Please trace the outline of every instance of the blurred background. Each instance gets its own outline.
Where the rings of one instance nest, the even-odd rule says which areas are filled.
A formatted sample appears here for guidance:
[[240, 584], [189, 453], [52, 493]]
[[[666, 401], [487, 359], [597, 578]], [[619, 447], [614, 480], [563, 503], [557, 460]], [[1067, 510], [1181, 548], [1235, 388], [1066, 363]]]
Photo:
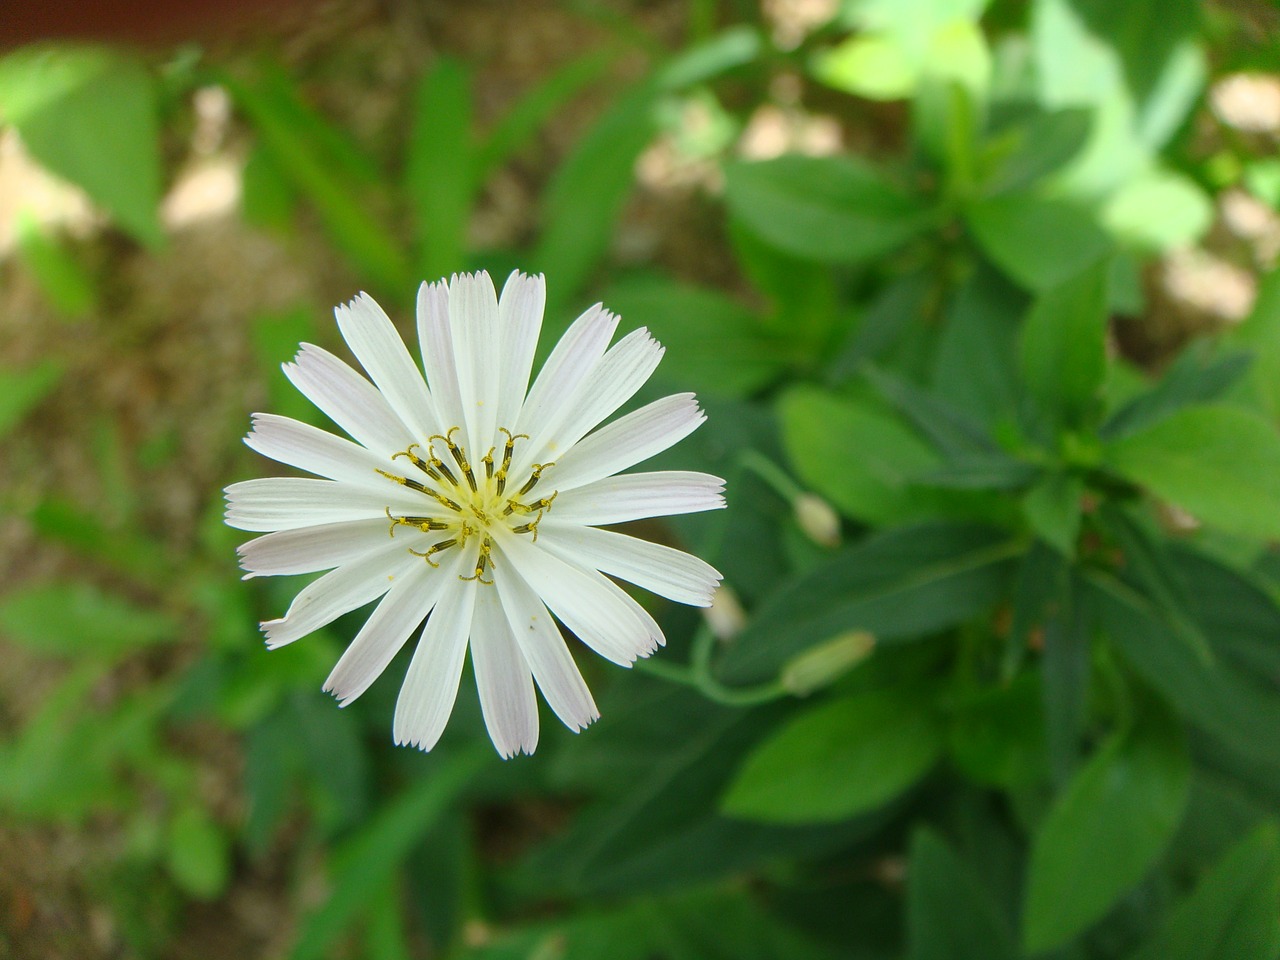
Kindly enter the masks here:
[[[800, 958], [1244, 960], [1280, 957], [1280, 555], [1280, 280], [1280, 10], [1265, 0], [486, 0], [469, 4], [408, 0], [168, 5], [8, 1], [0, 22], [0, 958]], [[549, 298], [542, 348], [597, 299], [667, 344], [666, 360], [639, 400], [696, 389], [710, 422], [656, 464], [726, 476], [729, 510], [647, 527], [645, 534], [702, 554], [727, 574], [713, 617], [644, 598], [670, 638], [656, 668], [608, 671], [574, 645], [604, 718], [576, 737], [545, 713], [539, 753], [504, 763], [492, 752], [468, 681], [443, 742], [431, 755], [392, 747], [388, 730], [405, 657], [356, 705], [342, 712], [319, 687], [363, 614], [267, 655], [256, 622], [282, 614], [300, 579], [241, 582], [220, 496], [225, 484], [274, 471], [240, 444], [256, 409], [323, 423], [278, 370], [304, 340], [342, 352], [331, 306], [367, 289], [410, 336], [417, 283], [477, 268], [546, 272]]]

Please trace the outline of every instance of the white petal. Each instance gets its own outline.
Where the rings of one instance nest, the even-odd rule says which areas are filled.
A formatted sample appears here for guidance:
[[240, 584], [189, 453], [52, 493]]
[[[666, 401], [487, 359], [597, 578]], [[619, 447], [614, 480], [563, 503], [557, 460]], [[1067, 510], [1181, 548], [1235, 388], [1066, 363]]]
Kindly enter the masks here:
[[609, 477], [566, 492], [562, 490], [553, 505], [551, 513], [557, 520], [595, 526], [625, 522], [645, 518], [697, 512], [724, 507], [724, 480], [707, 474], [682, 471], [659, 471]]
[[[627, 666], [638, 657], [647, 656], [657, 647], [648, 627], [618, 596], [622, 591], [613, 584], [603, 584], [585, 571], [528, 542], [519, 535], [502, 536], [497, 545], [503, 558], [511, 564], [556, 616], [584, 642], [599, 654], [616, 663]], [[501, 574], [501, 564], [495, 576]]]
[[417, 304], [417, 326], [424, 369], [441, 424], [441, 432], [447, 431], [452, 425], [462, 425], [463, 419], [453, 341], [450, 326], [449, 290], [447, 285], [443, 281], [429, 284], [424, 282], [419, 289]]
[[269, 533], [244, 543], [237, 548], [242, 568], [248, 571], [244, 579], [261, 576], [295, 575], [330, 569], [368, 552], [389, 538], [389, 525], [384, 518], [322, 525]]
[[566, 491], [617, 473], [661, 452], [693, 432], [706, 419], [698, 407], [692, 393], [669, 396], [653, 402], [602, 427], [576, 444], [557, 461], [553, 474], [548, 472], [547, 479], [557, 490]]
[[538, 739], [538, 713], [531, 672], [513, 636], [498, 595], [492, 587], [477, 585], [470, 649], [483, 716], [491, 739], [500, 755], [506, 760], [518, 753], [533, 754]]
[[561, 421], [569, 403], [580, 385], [600, 361], [618, 324], [618, 318], [597, 304], [576, 319], [557, 344], [543, 366], [520, 412], [515, 432], [528, 434], [534, 441]]
[[427, 751], [434, 747], [443, 732], [455, 702], [472, 622], [476, 584], [459, 581], [456, 577], [450, 578], [422, 633], [397, 700], [393, 724], [393, 735], [396, 745], [411, 745]]
[[553, 461], [567, 452], [590, 430], [620, 407], [649, 379], [663, 355], [663, 348], [642, 328], [629, 334], [608, 350], [577, 390], [563, 405], [557, 422], [548, 423], [536, 434], [530, 429], [531, 438], [513, 468], [514, 475], [521, 476], [528, 465], [537, 462]]
[[394, 325], [379, 305], [368, 294], [361, 293], [349, 303], [335, 308], [335, 314], [342, 336], [412, 437], [420, 443], [438, 430], [438, 420], [425, 383]]
[[566, 726], [576, 731], [584, 728], [599, 717], [599, 712], [575, 662], [553, 618], [537, 595], [517, 572], [509, 565], [493, 577], [509, 624], [539, 687], [551, 708]]
[[404, 448], [413, 440], [407, 435], [405, 426], [378, 390], [343, 361], [319, 347], [303, 343], [293, 363], [286, 363], [282, 367], [286, 375], [297, 388], [336, 424], [358, 442], [375, 453], [386, 456]]
[[453, 275], [449, 289], [449, 314], [468, 449], [473, 452], [472, 459], [479, 460], [492, 443], [496, 432], [496, 419], [499, 401], [498, 378], [500, 371], [497, 296], [489, 273], [482, 271], [472, 275]]
[[432, 501], [387, 479], [385, 493], [372, 488], [327, 480], [299, 478], [264, 478], [235, 483], [226, 488], [227, 507], [225, 518], [228, 525], [252, 532], [288, 530], [347, 521], [385, 518], [387, 509], [401, 515], [428, 515]]
[[448, 583], [456, 580], [458, 565], [456, 556], [453, 563], [441, 563], [440, 568], [433, 568], [421, 560], [406, 573], [393, 582], [390, 589], [343, 654], [325, 682], [324, 690], [333, 694], [344, 708], [359, 697], [387, 667], [397, 654], [409, 636], [429, 614]]
[[501, 372], [499, 380], [499, 403], [496, 418], [497, 425], [511, 427], [515, 422], [529, 385], [529, 380], [545, 308], [545, 281], [542, 274], [532, 278], [514, 270], [504, 285], [499, 302], [499, 329], [501, 341]]
[[397, 544], [389, 540], [387, 544], [378, 547], [338, 567], [304, 587], [295, 598], [284, 617], [261, 623], [269, 647], [273, 649], [298, 639], [326, 625], [344, 614], [373, 601], [388, 591], [397, 578], [408, 574], [412, 568], [412, 561], [423, 562], [408, 552], [404, 544]]
[[386, 468], [388, 462], [359, 445], [304, 423], [285, 417], [256, 412], [252, 417], [253, 428], [244, 441], [252, 449], [269, 458], [325, 478], [376, 487], [386, 481], [375, 472], [379, 468]]
[[562, 522], [548, 517], [539, 524], [539, 544], [554, 552], [563, 559], [573, 558], [606, 574], [623, 579], [656, 594], [678, 602], [703, 607], [710, 606], [713, 593], [721, 578], [720, 573], [701, 559], [682, 551], [617, 532]]

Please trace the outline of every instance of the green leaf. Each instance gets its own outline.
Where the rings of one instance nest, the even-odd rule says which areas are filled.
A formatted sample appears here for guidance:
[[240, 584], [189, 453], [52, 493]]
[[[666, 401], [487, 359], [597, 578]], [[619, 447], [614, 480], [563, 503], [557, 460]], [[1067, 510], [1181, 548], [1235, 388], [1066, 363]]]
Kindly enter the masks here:
[[162, 186], [155, 85], [143, 64], [126, 54], [104, 48], [42, 45], [23, 48], [0, 59], [0, 117], [17, 128], [27, 149], [44, 167], [83, 188], [93, 200], [102, 205], [124, 229], [149, 246], [158, 246], [164, 238], [156, 215]]
[[1280, 271], [1272, 271], [1261, 278], [1253, 310], [1243, 323], [1225, 338], [1233, 345], [1247, 348], [1255, 358], [1247, 380], [1247, 392], [1260, 406], [1263, 412], [1273, 419], [1280, 418]]
[[1034, 671], [1023, 671], [1008, 686], [987, 688], [962, 694], [950, 726], [948, 740], [950, 754], [956, 766], [969, 778], [979, 783], [1008, 788], [1029, 785], [1043, 778], [1047, 771], [1045, 748], [1045, 720], [1039, 678]]
[[45, 359], [28, 370], [20, 371], [0, 368], [0, 439], [7, 435], [56, 387], [64, 372], [61, 364], [51, 359]]
[[966, 220], [979, 245], [992, 261], [1016, 281], [1031, 290], [1042, 290], [1056, 286], [1080, 274], [1108, 252], [1112, 241], [1098, 224], [1095, 214], [1086, 207], [1074, 201], [1043, 196], [1033, 192], [1012, 192], [973, 203], [965, 212]]
[[926, 828], [920, 828], [912, 837], [908, 873], [907, 902], [907, 960], [1013, 960], [1018, 956], [1010, 929], [979, 881], [942, 838]]
[[230, 858], [227, 838], [224, 832], [202, 807], [192, 805], [184, 808], [170, 821], [168, 830], [166, 864], [170, 874], [179, 888], [192, 897], [202, 900], [216, 899], [225, 891], [230, 875]]
[[1068, 558], [1074, 558], [1081, 522], [1081, 502], [1084, 492], [1084, 482], [1077, 476], [1061, 473], [1048, 473], [1026, 493], [1021, 502], [1024, 514], [1036, 535]]
[[1138, 431], [1191, 404], [1204, 403], [1218, 399], [1248, 372], [1253, 359], [1249, 352], [1224, 352], [1216, 342], [1200, 341], [1184, 349], [1152, 388], [1132, 399], [1108, 417], [1098, 431], [1104, 439], [1115, 439]]
[[728, 816], [778, 823], [803, 823], [837, 821], [871, 811], [897, 797], [927, 773], [937, 759], [943, 744], [941, 731], [924, 694], [868, 692], [813, 706], [797, 715], [758, 745], [747, 757], [724, 796], [721, 807]]
[[869, 365], [863, 368], [865, 376], [882, 395], [912, 421], [916, 428], [929, 439], [938, 451], [954, 459], [966, 456], [1000, 453], [1000, 449], [986, 429], [963, 411], [954, 408], [944, 400], [896, 375]]
[[[1069, 575], [1062, 577], [1045, 597], [1042, 643], [1041, 681], [1048, 763], [1056, 785], [1065, 782], [1077, 766], [1082, 738], [1088, 718], [1092, 660], [1092, 638], [1095, 627], [1090, 594], [1081, 590], [1077, 579]], [[1056, 570], [1066, 572], [1060, 565]]]
[[166, 613], [141, 607], [121, 597], [104, 593], [90, 584], [77, 582], [54, 583], [25, 587], [0, 599], [0, 628], [9, 638], [42, 653], [71, 657], [110, 660], [138, 648], [164, 642], [175, 642], [183, 635], [176, 620]]
[[1036, 831], [1029, 864], [1023, 932], [1025, 950], [1034, 954], [1063, 944], [1099, 920], [1143, 875], [1162, 851], [1179, 823], [1188, 794], [1189, 760], [1179, 729], [1166, 717], [1156, 717], [1126, 735], [1114, 735], [1072, 779]]
[[472, 199], [478, 184], [473, 167], [472, 119], [470, 77], [463, 63], [443, 56], [423, 76], [417, 89], [405, 173], [405, 193], [411, 206], [419, 248], [417, 263], [418, 275], [431, 281], [464, 269], [464, 249]]
[[1079, 427], [1088, 420], [1097, 407], [1106, 373], [1107, 288], [1108, 274], [1106, 263], [1099, 263], [1066, 281], [1043, 291], [1035, 301], [1026, 319], [1020, 344], [1019, 361], [1024, 388], [1056, 427]]
[[1090, 112], [1078, 107], [1033, 114], [1030, 118], [1010, 124], [991, 135], [984, 145], [980, 159], [982, 193], [989, 197], [1030, 188], [1066, 164], [1078, 154], [1087, 140], [1091, 125]]
[[812, 71], [816, 79], [835, 89], [873, 100], [891, 101], [908, 98], [915, 89], [919, 75], [919, 67], [904, 44], [892, 34], [875, 34], [863, 33], [851, 37], [836, 47], [818, 56], [813, 63]]
[[429, 775], [420, 777], [362, 827], [336, 854], [335, 885], [325, 902], [313, 913], [302, 920], [296, 944], [288, 955], [290, 960], [310, 960], [324, 956], [334, 938], [384, 889], [388, 880], [407, 855], [411, 847], [422, 838], [447, 806], [454, 801], [488, 758], [478, 752], [470, 752], [446, 759]]
[[1196, 515], [1204, 522], [1240, 536], [1280, 538], [1280, 438], [1271, 424], [1244, 409], [1222, 405], [1203, 405], [1184, 409], [1146, 429], [1112, 442], [1104, 448], [1105, 463], [1117, 473]]
[[702, 394], [736, 397], [747, 395], [776, 377], [788, 358], [777, 344], [763, 336], [758, 319], [750, 309], [714, 290], [655, 279], [624, 282], [609, 288], [602, 300], [624, 319], [624, 327], [646, 326], [668, 350], [655, 376], [658, 380], [693, 388]]
[[1185, 176], [1168, 170], [1155, 169], [1143, 175], [1128, 181], [1109, 198], [1100, 212], [1101, 224], [1121, 242], [1140, 251], [1154, 254], [1166, 252], [1172, 249], [1192, 246], [1201, 239], [1211, 225], [1214, 214], [1212, 201], [1199, 186]]
[[725, 165], [726, 198], [731, 214], [767, 242], [796, 257], [824, 262], [855, 263], [886, 255], [929, 227], [935, 217], [920, 201], [888, 181], [872, 167], [849, 158], [788, 155], [773, 160]]
[[849, 516], [872, 523], [887, 524], [921, 516], [929, 508], [910, 487], [914, 479], [938, 465], [937, 455], [898, 420], [865, 404], [810, 388], [795, 388], [778, 402], [784, 441], [791, 462], [806, 485], [825, 496]]
[[1273, 960], [1280, 952], [1280, 834], [1274, 823], [1263, 824], [1237, 843], [1213, 870], [1198, 883], [1193, 893], [1176, 905], [1156, 937], [1131, 956], [1129, 960]]
[[18, 255], [35, 280], [45, 298], [62, 315], [72, 318], [82, 317], [92, 310], [98, 299], [93, 278], [59, 240], [47, 234], [31, 215], [19, 215], [17, 229]]
[[1183, 590], [1181, 596], [1189, 613], [1199, 623], [1217, 655], [1262, 677], [1280, 676], [1280, 645], [1274, 641], [1280, 634], [1280, 607], [1266, 584], [1253, 575], [1233, 569], [1187, 545], [1173, 544], [1168, 551], [1174, 573], [1182, 583], [1195, 588]]
[[723, 678], [732, 683], [754, 682], [773, 677], [785, 662], [808, 648], [849, 630], [867, 630], [880, 642], [907, 641], [962, 622], [995, 602], [1007, 584], [1012, 559], [1022, 548], [1001, 532], [984, 526], [956, 523], [936, 523], [892, 529], [826, 557], [821, 566], [789, 582], [768, 600], [729, 647], [720, 665]]

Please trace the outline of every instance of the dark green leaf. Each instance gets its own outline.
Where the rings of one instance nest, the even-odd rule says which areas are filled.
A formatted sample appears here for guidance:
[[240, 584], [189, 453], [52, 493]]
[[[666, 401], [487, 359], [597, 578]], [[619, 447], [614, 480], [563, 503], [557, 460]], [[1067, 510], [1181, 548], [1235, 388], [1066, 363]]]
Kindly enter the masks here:
[[1094, 626], [1090, 595], [1080, 590], [1077, 580], [1063, 580], [1057, 594], [1048, 602], [1043, 626], [1042, 693], [1049, 766], [1056, 782], [1064, 782], [1074, 771], [1087, 718], [1091, 678], [1091, 638]]
[[1010, 930], [982, 885], [944, 840], [928, 829], [919, 829], [912, 839], [908, 872], [907, 960], [1011, 960], [1018, 956]]
[[1262, 581], [1253, 575], [1229, 568], [1211, 557], [1184, 546], [1174, 546], [1168, 551], [1175, 575], [1189, 587], [1180, 595], [1187, 610], [1201, 626], [1216, 654], [1241, 667], [1267, 677], [1280, 676], [1280, 609], [1273, 595]]
[[936, 281], [930, 272], [915, 270], [893, 280], [871, 301], [862, 317], [830, 363], [828, 380], [837, 385], [855, 376], [868, 360], [880, 360], [921, 319], [930, 319], [937, 298]]
[[1151, 718], [1127, 735], [1117, 735], [1107, 742], [1072, 779], [1037, 830], [1030, 858], [1023, 928], [1024, 948], [1033, 953], [1059, 946], [1099, 920], [1124, 893], [1139, 881], [1166, 845], [1181, 818], [1188, 792], [1189, 764], [1185, 744], [1176, 724], [1161, 716]]
[[793, 656], [840, 633], [860, 629], [869, 631], [881, 642], [909, 640], [960, 623], [992, 604], [1004, 591], [1011, 568], [1010, 560], [1022, 549], [999, 530], [971, 524], [937, 523], [891, 529], [827, 557], [820, 567], [788, 583], [764, 605], [727, 650], [721, 665], [723, 676], [733, 682], [750, 682], [771, 678]]
[[826, 262], [859, 262], [885, 255], [926, 229], [934, 218], [922, 203], [884, 178], [872, 168], [849, 158], [789, 156], [755, 163], [734, 163], [726, 166], [726, 199], [731, 213], [763, 239], [795, 257]]
[[1273, 960], [1280, 952], [1280, 835], [1273, 823], [1259, 826], [1231, 849], [1213, 871], [1203, 878], [1191, 895], [1176, 905], [1157, 936], [1132, 956], [1129, 960]]
[[463, 63], [443, 56], [423, 76], [417, 89], [405, 173], [405, 193], [411, 205], [419, 246], [417, 262], [418, 275], [428, 280], [449, 276], [465, 267], [464, 248], [472, 198], [478, 184], [474, 169], [470, 77]]
[[1105, 449], [1105, 462], [1119, 474], [1196, 515], [1206, 523], [1245, 537], [1280, 537], [1280, 436], [1271, 424], [1244, 409], [1222, 405], [1203, 405], [1183, 409], [1146, 429], [1111, 442]]
[[1107, 293], [1107, 265], [1099, 262], [1078, 275], [1043, 291], [1034, 302], [1026, 320], [1020, 344], [1019, 359], [1024, 388], [1055, 426], [1076, 427], [1086, 421], [1098, 403], [1106, 371]]
[[701, 395], [741, 396], [752, 392], [775, 377], [788, 359], [778, 346], [763, 335], [757, 318], [750, 309], [711, 289], [690, 286], [659, 279], [625, 282], [610, 288], [603, 299], [609, 308], [624, 318], [624, 327], [646, 326], [668, 350], [655, 376], [661, 381], [696, 389]]
[[18, 255], [35, 280], [47, 301], [62, 315], [73, 318], [82, 317], [91, 311], [98, 299], [93, 278], [57, 238], [49, 235], [32, 217], [19, 215], [17, 229]]
[[952, 459], [975, 455], [995, 455], [1000, 453], [1000, 449], [986, 429], [967, 415], [931, 393], [894, 374], [869, 365], [864, 367], [865, 376], [887, 400], [896, 406], [932, 443], [937, 450]]
[[985, 145], [982, 159], [987, 170], [982, 183], [982, 191], [988, 196], [1026, 189], [1062, 167], [1079, 153], [1088, 137], [1092, 121], [1091, 113], [1085, 109], [1070, 108], [1035, 114], [1028, 119], [1010, 125], [991, 136]]
[[982, 689], [965, 695], [958, 705], [949, 730], [949, 750], [954, 763], [967, 777], [980, 783], [1009, 788], [1028, 785], [1044, 777], [1047, 771], [1045, 748], [1045, 726], [1039, 678], [1033, 671], [1024, 671], [1007, 686]]
[[1031, 290], [1047, 290], [1077, 276], [1104, 257], [1112, 243], [1090, 210], [1067, 200], [1045, 197], [1033, 193], [1021, 192], [1008, 194], [974, 203], [966, 211], [966, 220], [983, 251], [1014, 280]]
[[1207, 341], [1200, 341], [1185, 349], [1151, 389], [1130, 401], [1110, 416], [1099, 429], [1103, 439], [1117, 439], [1136, 432], [1189, 405], [1217, 400], [1249, 370], [1253, 358], [1248, 353], [1215, 351]]
[[161, 187], [160, 153], [154, 81], [143, 65], [124, 53], [97, 47], [32, 46], [20, 49], [0, 60], [0, 116], [17, 128], [27, 149], [44, 167], [83, 188], [91, 198], [108, 210], [120, 226], [148, 245], [157, 246], [163, 238], [157, 216]]
[[105, 593], [87, 583], [66, 582], [27, 586], [0, 599], [0, 627], [11, 641], [19, 642], [38, 652], [63, 656], [111, 660], [137, 648], [164, 642], [175, 642], [183, 636], [175, 619], [163, 612], [139, 606], [121, 597]]
[[1273, 271], [1262, 277], [1252, 312], [1237, 329], [1228, 334], [1227, 339], [1232, 345], [1244, 347], [1252, 352], [1254, 360], [1247, 379], [1247, 392], [1257, 400], [1263, 412], [1273, 419], [1280, 417], [1280, 271]]
[[1081, 501], [1084, 494], [1084, 483], [1079, 477], [1059, 472], [1052, 472], [1044, 475], [1039, 482], [1028, 491], [1022, 500], [1023, 511], [1035, 535], [1068, 558], [1074, 558], [1081, 521]]
[[225, 833], [203, 808], [193, 805], [184, 808], [173, 817], [168, 828], [166, 865], [176, 884], [188, 895], [201, 900], [215, 899], [225, 891], [230, 875], [230, 859], [227, 839]]
[[842, 820], [871, 811], [895, 798], [922, 777], [935, 763], [943, 744], [942, 734], [925, 695], [917, 693], [867, 692], [810, 707], [771, 734], [748, 755], [722, 800], [722, 810], [730, 816], [767, 822], [799, 824]]

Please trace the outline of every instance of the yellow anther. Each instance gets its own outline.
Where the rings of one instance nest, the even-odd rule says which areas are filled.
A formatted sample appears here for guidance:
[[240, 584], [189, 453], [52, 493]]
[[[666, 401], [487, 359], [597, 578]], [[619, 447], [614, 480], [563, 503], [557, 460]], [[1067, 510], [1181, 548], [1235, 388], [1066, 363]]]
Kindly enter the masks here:
[[489, 566], [496, 566], [491, 557], [491, 539], [486, 536], [481, 545], [476, 567], [473, 575], [468, 577], [459, 576], [460, 580], [469, 582], [474, 581], [487, 585], [493, 585], [493, 579], [484, 580], [484, 573]]

